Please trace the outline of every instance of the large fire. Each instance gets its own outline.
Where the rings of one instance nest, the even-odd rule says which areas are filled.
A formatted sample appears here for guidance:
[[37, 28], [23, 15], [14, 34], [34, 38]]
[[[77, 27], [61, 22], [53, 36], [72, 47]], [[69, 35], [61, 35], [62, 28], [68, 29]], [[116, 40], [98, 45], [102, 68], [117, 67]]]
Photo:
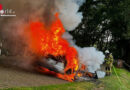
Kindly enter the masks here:
[[[49, 69], [42, 67], [39, 68], [41, 69], [36, 68], [41, 72], [42, 72], [46, 74], [51, 74], [56, 76], [60, 78], [65, 80], [72, 81], [74, 80], [74, 76], [76, 75], [76, 71], [78, 70], [79, 65], [78, 60], [78, 56], [77, 56], [78, 54], [75, 48], [69, 45], [68, 41], [63, 38], [62, 37], [62, 36], [65, 31], [64, 27], [63, 26], [61, 21], [58, 16], [58, 13], [55, 14], [55, 19], [54, 19], [49, 27], [45, 26], [46, 24], [42, 22], [32, 22], [30, 23], [31, 37], [31, 41], [30, 45], [32, 50], [40, 56], [47, 57], [49, 55], [56, 56], [54, 57], [61, 56], [65, 56], [66, 63], [64, 71], [64, 74], [57, 73], [53, 71], [50, 71]], [[65, 73], [68, 71], [70, 71], [70, 74]]]

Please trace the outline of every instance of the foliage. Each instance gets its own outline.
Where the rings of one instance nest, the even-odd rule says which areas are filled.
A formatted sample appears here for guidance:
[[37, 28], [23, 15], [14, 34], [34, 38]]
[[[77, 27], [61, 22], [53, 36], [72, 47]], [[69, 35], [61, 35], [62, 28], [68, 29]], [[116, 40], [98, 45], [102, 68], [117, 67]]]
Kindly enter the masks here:
[[100, 50], [104, 51], [107, 49], [108, 49], [113, 52], [115, 57], [118, 58], [118, 56], [122, 56], [121, 48], [125, 47], [123, 44], [119, 51], [119, 46], [116, 44], [120, 44], [122, 40], [130, 40], [130, 16], [129, 9], [127, 8], [130, 8], [129, 4], [130, 2], [129, 0], [86, 0], [86, 1], [82, 6], [79, 11], [83, 13], [83, 17], [82, 22], [74, 31], [70, 32], [73, 36], [76, 41], [76, 44], [82, 47], [89, 46], [95, 46]]

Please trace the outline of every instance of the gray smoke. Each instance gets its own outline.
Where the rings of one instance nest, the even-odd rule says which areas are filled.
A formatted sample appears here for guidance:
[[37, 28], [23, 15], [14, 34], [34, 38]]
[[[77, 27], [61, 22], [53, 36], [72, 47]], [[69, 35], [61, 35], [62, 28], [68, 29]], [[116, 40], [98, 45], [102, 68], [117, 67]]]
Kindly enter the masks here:
[[27, 29], [26, 31], [24, 30], [28, 28], [28, 26], [30, 21], [40, 21], [45, 23], [46, 25], [47, 26], [51, 24], [51, 22], [54, 18], [54, 15], [57, 11], [65, 28], [65, 29], [69, 31], [75, 29], [76, 26], [81, 22], [82, 18], [82, 13], [78, 12], [79, 8], [83, 3], [86, 0], [34, 0], [36, 1], [28, 0], [7, 0], [1, 0], [0, 2], [3, 6], [3, 9], [10, 9], [14, 11], [15, 11], [16, 17], [0, 17], [0, 33], [3, 39], [5, 40], [3, 44], [4, 44], [3, 46], [9, 50], [9, 52], [14, 54], [21, 53], [19, 54], [24, 55], [28, 54], [28, 51], [30, 51], [28, 47], [28, 42], [29, 40], [27, 38], [26, 33], [28, 33]]

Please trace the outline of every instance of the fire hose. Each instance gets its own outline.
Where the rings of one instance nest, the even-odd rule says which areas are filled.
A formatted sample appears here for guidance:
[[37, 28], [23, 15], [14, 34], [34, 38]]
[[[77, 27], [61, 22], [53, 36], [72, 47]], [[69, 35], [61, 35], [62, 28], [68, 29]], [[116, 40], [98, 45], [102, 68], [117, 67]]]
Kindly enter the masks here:
[[121, 85], [128, 90], [128, 89], [122, 82], [118, 74], [117, 73], [115, 68], [113, 64], [112, 68], [113, 66], [113, 71], [114, 71], [118, 80], [120, 84]]

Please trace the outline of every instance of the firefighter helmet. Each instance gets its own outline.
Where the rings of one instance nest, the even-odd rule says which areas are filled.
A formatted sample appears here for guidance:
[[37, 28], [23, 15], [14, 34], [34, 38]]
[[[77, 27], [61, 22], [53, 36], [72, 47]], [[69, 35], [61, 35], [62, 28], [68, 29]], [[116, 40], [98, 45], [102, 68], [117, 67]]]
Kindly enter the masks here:
[[106, 50], [105, 52], [106, 54], [110, 53], [109, 50]]

